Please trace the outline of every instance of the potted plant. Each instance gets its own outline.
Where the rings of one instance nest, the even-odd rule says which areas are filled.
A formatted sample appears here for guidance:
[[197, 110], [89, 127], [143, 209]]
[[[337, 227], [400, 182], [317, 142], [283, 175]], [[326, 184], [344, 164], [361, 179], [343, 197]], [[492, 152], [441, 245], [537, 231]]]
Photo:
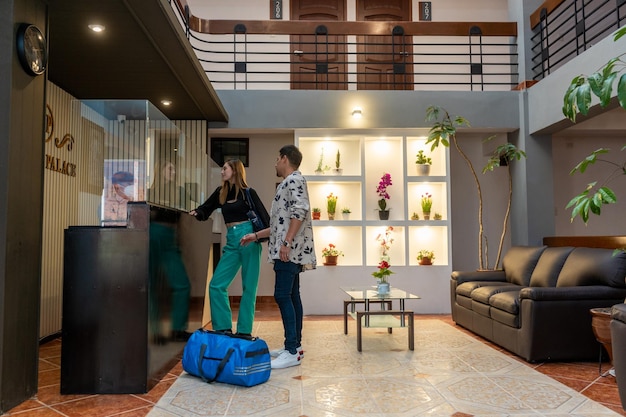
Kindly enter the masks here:
[[389, 275], [394, 274], [390, 269], [390, 264], [385, 260], [381, 260], [376, 271], [372, 272], [372, 276], [378, 279], [378, 283], [377, 290], [379, 294], [388, 294], [390, 290], [390, 287], [388, 279]]
[[337, 249], [335, 245], [329, 242], [329, 245], [322, 250], [322, 255], [325, 259], [324, 266], [333, 266], [337, 265], [337, 260], [339, 256], [344, 256], [343, 252]]
[[418, 260], [420, 265], [432, 265], [432, 262], [435, 258], [434, 252], [429, 250], [428, 250], [423, 249], [418, 252], [417, 259]]
[[432, 159], [425, 155], [423, 150], [419, 150], [416, 156], [417, 175], [426, 176], [430, 174], [430, 168], [432, 164]]
[[433, 202], [432, 199], [432, 194], [426, 193], [422, 195], [421, 200], [421, 204], [424, 220], [429, 220], [430, 218], [430, 214]]
[[345, 207], [342, 210], [342, 214], [343, 220], [349, 220], [350, 215], [351, 211], [349, 208]]
[[313, 220], [320, 220], [321, 215], [321, 211], [320, 208], [316, 207], [315, 206], [312, 210], [312, 216]]
[[411, 220], [419, 220], [419, 216], [417, 212], [413, 212], [412, 217], [411, 215]]
[[330, 167], [326, 165], [325, 166], [323, 161], [324, 157], [324, 149], [322, 146], [320, 156], [316, 170], [315, 169], [315, 174], [320, 175], [324, 174], [324, 172], [330, 169]]
[[341, 162], [341, 157], [339, 149], [338, 148], [336, 155], [335, 163], [335, 167], [333, 170], [334, 174], [339, 175], [341, 175], [344, 169], [340, 168]]
[[379, 197], [378, 203], [379, 211], [379, 216], [380, 220], [387, 220], [389, 217], [389, 211], [387, 208], [386, 200], [391, 198], [387, 191], [387, 187], [391, 186], [392, 182], [391, 177], [389, 173], [385, 173], [381, 178], [378, 185], [376, 190]]
[[334, 218], [336, 209], [337, 199], [339, 198], [332, 193], [330, 193], [327, 197], [327, 211], [328, 219], [330, 220], [334, 220]]
[[[426, 120], [433, 123], [426, 144], [431, 144], [431, 151], [440, 145], [449, 147], [451, 142], [468, 166], [476, 186], [478, 199], [478, 256], [479, 270], [497, 269], [500, 261], [505, 236], [508, 229], [508, 210], [506, 215], [496, 259], [493, 268], [489, 268], [489, 261], [487, 257], [487, 239], [484, 233], [483, 216], [483, 201], [481, 185], [471, 160], [459, 145], [456, 134], [459, 127], [470, 127], [469, 121], [461, 116], [452, 117], [446, 110], [438, 106], [429, 106], [426, 113]], [[507, 164], [512, 161], [526, 155], [512, 144], [508, 143], [496, 149], [493, 154], [494, 159], [490, 159], [482, 173], [489, 171], [501, 163], [500, 153], [505, 149], [505, 153], [510, 153], [510, 158], [506, 157]], [[510, 179], [508, 205], [509, 209], [512, 202], [512, 182]], [[496, 154], [498, 163], [494, 163]], [[506, 168], [509, 175], [510, 175], [510, 168]], [[494, 138], [492, 136], [486, 140]]]
[[[590, 76], [580, 75], [573, 78], [565, 94], [563, 109], [564, 115], [572, 121], [576, 123], [576, 116], [579, 112], [583, 115], [587, 115], [590, 109], [592, 101], [592, 94], [599, 98], [601, 107], [607, 107], [612, 101], [614, 79], [618, 79], [616, 93], [619, 106], [626, 110], [626, 75], [624, 71], [624, 62], [621, 58], [623, 54], [608, 61], [605, 66]], [[583, 174], [590, 165], [599, 162], [615, 166], [613, 171], [601, 182], [595, 181], [589, 183], [585, 190], [570, 200], [566, 207], [572, 209], [571, 216], [571, 222], [579, 215], [585, 224], [588, 223], [590, 213], [601, 215], [601, 209], [603, 205], [616, 203], [617, 197], [613, 189], [608, 187], [608, 183], [626, 174], [626, 160], [619, 162], [611, 161], [600, 157], [610, 152], [610, 149], [600, 148], [593, 152], [574, 167], [569, 174], [573, 175], [577, 172]], [[614, 33], [614, 42], [626, 35], [626, 27], [622, 27]], [[626, 144], [620, 150], [626, 150]], [[620, 250], [626, 251], [626, 247]]]
[[436, 212], [434, 215], [434, 220], [442, 220], [442, 216], [441, 214]]

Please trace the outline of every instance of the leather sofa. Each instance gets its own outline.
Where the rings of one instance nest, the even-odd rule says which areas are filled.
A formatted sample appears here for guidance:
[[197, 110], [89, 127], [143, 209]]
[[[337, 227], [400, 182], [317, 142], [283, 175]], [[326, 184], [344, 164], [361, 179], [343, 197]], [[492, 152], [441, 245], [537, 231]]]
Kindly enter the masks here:
[[611, 321], [610, 325], [613, 356], [613, 365], [615, 369], [615, 375], [622, 406], [626, 411], [626, 304], [622, 303], [613, 306], [611, 313]]
[[503, 259], [503, 269], [495, 271], [454, 271], [451, 276], [450, 287], [452, 318], [458, 324], [531, 362], [544, 361], [596, 360], [601, 348], [594, 336], [591, 326], [590, 308], [607, 307], [624, 302], [626, 295], [626, 252], [614, 255], [612, 249], [578, 247], [516, 246], [508, 250]]

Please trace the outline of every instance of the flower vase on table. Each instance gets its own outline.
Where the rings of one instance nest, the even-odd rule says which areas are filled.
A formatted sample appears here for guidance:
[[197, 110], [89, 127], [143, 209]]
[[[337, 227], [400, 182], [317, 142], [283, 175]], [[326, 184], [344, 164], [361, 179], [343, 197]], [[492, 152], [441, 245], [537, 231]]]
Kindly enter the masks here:
[[388, 281], [388, 276], [394, 273], [390, 269], [390, 264], [386, 260], [382, 260], [378, 265], [378, 269], [371, 275], [378, 279], [377, 293], [382, 295], [384, 294], [388, 294], [390, 290], [390, 285]]
[[377, 293], [380, 295], [386, 295], [390, 293], [390, 284], [387, 282], [379, 282], [377, 285]]

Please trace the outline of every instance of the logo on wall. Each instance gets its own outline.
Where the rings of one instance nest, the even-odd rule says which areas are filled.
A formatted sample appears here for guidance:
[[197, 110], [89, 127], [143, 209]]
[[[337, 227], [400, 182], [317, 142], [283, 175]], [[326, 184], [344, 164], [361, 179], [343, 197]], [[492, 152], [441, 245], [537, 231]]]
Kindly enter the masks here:
[[[50, 170], [56, 172], [72, 177], [76, 177], [76, 164], [71, 163], [51, 155], [47, 154], [45, 156], [45, 168]], [[47, 143], [53, 138], [54, 132], [54, 119], [51, 107], [47, 103], [46, 108], [46, 118], [45, 141]], [[66, 133], [62, 139], [56, 138], [54, 140], [55, 147], [60, 149], [66, 147], [69, 152], [73, 151], [74, 138], [70, 133]]]

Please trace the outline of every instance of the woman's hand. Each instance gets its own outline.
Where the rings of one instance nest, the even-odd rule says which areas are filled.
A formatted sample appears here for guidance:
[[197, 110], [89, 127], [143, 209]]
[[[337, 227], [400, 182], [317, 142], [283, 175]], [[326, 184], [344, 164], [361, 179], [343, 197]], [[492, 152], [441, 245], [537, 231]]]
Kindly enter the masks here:
[[257, 238], [255, 234], [253, 233], [251, 234], [247, 234], [243, 236], [240, 240], [240, 244], [241, 246], [245, 246], [249, 244], [250, 242], [257, 241]]

